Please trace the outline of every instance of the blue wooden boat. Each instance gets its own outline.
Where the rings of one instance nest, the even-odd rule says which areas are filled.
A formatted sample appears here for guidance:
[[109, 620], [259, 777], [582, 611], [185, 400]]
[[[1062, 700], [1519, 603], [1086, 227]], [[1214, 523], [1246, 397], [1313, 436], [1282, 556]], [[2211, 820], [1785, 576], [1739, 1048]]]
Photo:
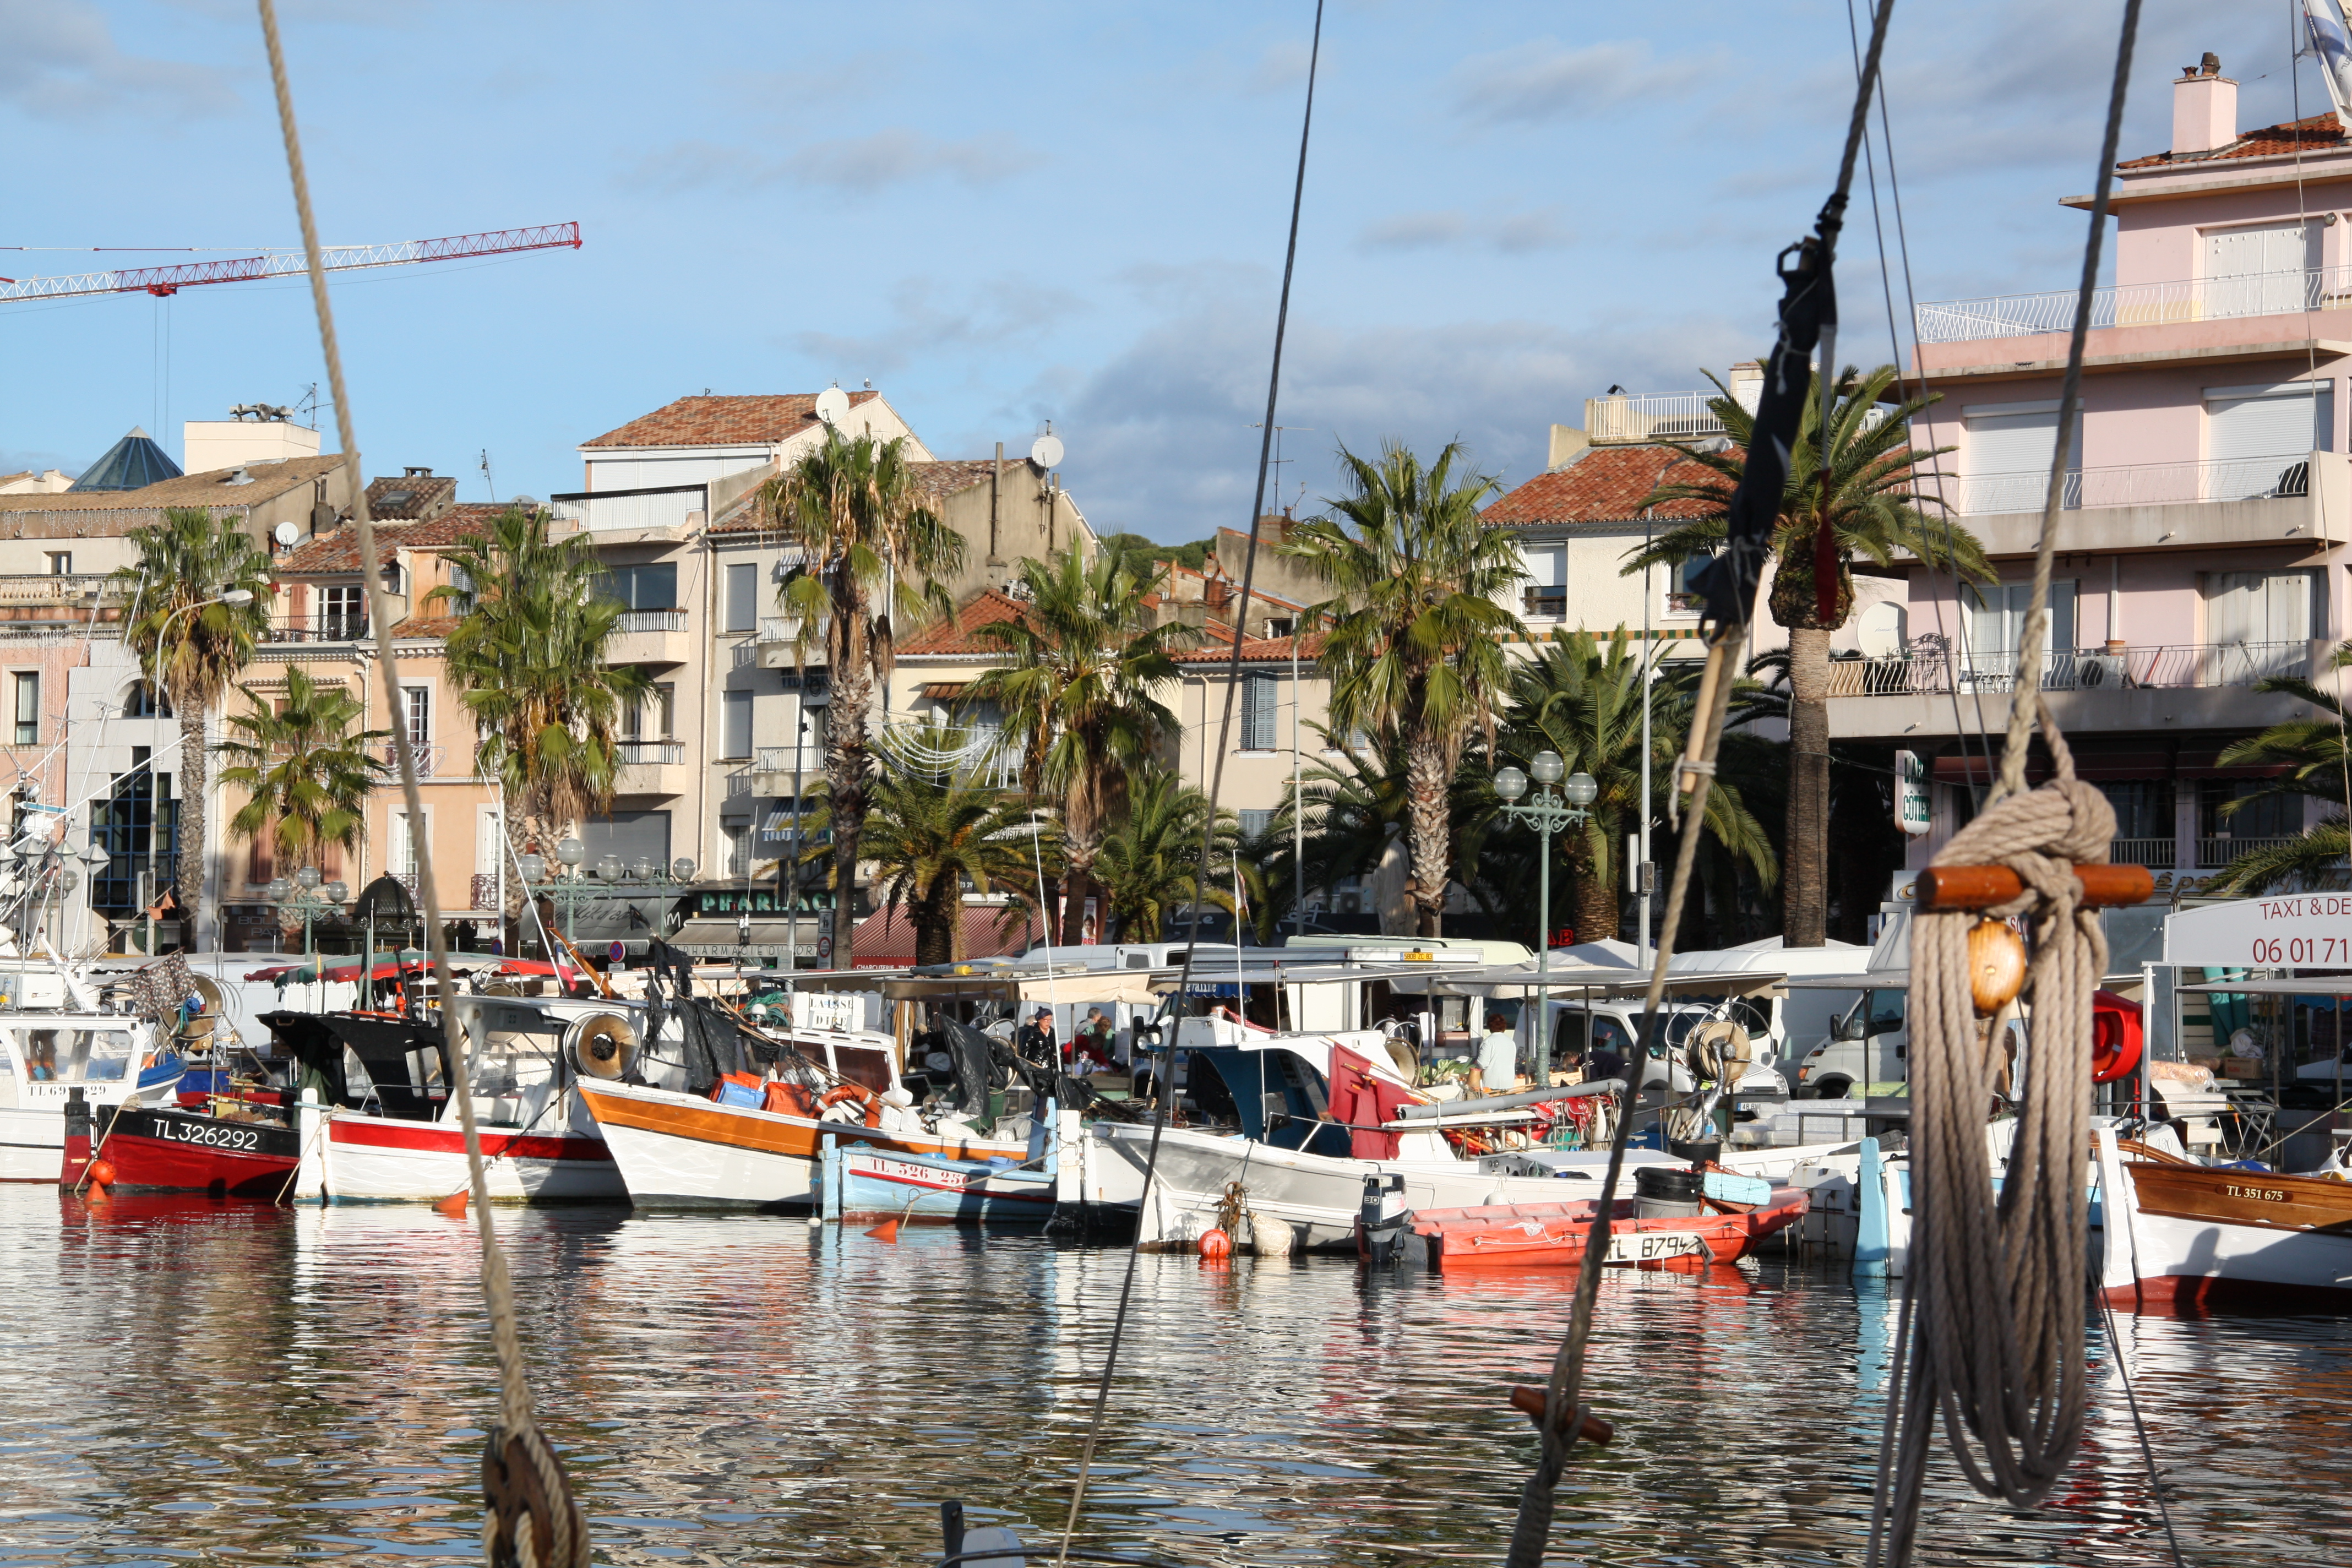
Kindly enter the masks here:
[[838, 1167], [838, 1184], [826, 1195], [839, 1194], [838, 1209], [828, 1205], [827, 1219], [837, 1216], [844, 1224], [877, 1224], [887, 1221], [1043, 1226], [1053, 1217], [1056, 1185], [1050, 1160], [1023, 1164], [1005, 1160], [971, 1161], [937, 1156], [879, 1152], [853, 1147], [832, 1152]]

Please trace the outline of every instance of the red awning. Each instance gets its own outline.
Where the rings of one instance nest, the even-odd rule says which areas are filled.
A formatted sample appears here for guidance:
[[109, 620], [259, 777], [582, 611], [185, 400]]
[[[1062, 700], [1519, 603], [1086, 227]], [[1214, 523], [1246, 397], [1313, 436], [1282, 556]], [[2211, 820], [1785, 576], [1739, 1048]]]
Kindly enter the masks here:
[[[967, 906], [961, 910], [963, 959], [1018, 955], [1040, 938], [1036, 918], [1011, 910], [1012, 925], [1005, 927], [1008, 910], [1001, 906]], [[916, 933], [902, 907], [894, 907], [860, 921], [853, 933], [851, 968], [900, 967], [914, 963]]]

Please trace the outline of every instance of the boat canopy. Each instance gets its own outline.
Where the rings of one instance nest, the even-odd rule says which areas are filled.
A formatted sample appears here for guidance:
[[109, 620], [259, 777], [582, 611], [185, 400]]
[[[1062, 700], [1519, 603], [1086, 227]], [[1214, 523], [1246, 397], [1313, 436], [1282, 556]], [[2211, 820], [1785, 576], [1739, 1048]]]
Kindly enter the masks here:
[[[1445, 972], [1423, 971], [1391, 983], [1397, 991], [1446, 996], [1475, 996], [1527, 999], [1549, 993], [1563, 997], [1588, 996], [1612, 1000], [1645, 996], [1650, 982], [1646, 973], [1612, 966], [1553, 966], [1540, 977], [1533, 962], [1522, 964]], [[1688, 994], [1755, 996], [1775, 994], [1784, 984], [1798, 984], [1779, 972], [1731, 971], [1709, 973], [1668, 973], [1664, 989], [1669, 997]]]

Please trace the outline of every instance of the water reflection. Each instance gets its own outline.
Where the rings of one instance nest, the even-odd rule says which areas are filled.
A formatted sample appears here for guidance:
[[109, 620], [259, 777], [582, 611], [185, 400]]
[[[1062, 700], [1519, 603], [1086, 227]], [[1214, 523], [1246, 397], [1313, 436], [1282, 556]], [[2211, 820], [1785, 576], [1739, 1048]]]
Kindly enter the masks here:
[[[911, 1227], [897, 1246], [787, 1221], [583, 1209], [501, 1214], [542, 1408], [594, 1519], [599, 1563], [915, 1563], [936, 1547], [938, 1502], [961, 1496], [974, 1522], [1008, 1521], [1042, 1537], [1066, 1506], [1126, 1255]], [[310, 1560], [427, 1564], [477, 1562], [478, 1426], [495, 1399], [470, 1223], [410, 1208], [287, 1211], [162, 1195], [84, 1202], [30, 1188], [0, 1192], [0, 1276], [9, 1282], [0, 1366], [0, 1564]], [[1534, 1433], [1502, 1400], [1507, 1383], [1540, 1380], [1569, 1303], [1564, 1276], [1365, 1279], [1345, 1260], [1238, 1260], [1226, 1268], [1157, 1256], [1142, 1259], [1088, 1518], [1097, 1540], [1203, 1564], [1498, 1563]], [[1604, 1292], [1591, 1381], [1620, 1438], [1571, 1472], [1561, 1496], [1556, 1562], [1586, 1564], [1823, 1564], [1859, 1562], [1897, 1301], [1823, 1272], [1768, 1262], [1692, 1276], [1614, 1277]], [[2085, 1457], [2061, 1500], [2039, 1516], [2011, 1519], [1936, 1470], [1923, 1561], [2013, 1564], [2155, 1563], [2164, 1551], [2119, 1373], [2137, 1389], [2192, 1561], [2294, 1563], [2341, 1558], [2342, 1417], [2352, 1379], [2338, 1321], [2121, 1318], [2116, 1347], [2097, 1337]]]

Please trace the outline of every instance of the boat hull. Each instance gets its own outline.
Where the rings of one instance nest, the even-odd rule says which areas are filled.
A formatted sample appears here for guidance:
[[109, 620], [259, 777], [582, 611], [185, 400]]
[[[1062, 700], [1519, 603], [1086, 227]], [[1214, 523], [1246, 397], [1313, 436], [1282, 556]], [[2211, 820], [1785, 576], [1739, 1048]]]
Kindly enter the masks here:
[[[1405, 1261], [1441, 1273], [1580, 1268], [1587, 1255], [1594, 1203], [1508, 1205], [1413, 1215], [1405, 1246]], [[1795, 1223], [1807, 1210], [1808, 1194], [1785, 1188], [1769, 1204], [1749, 1211], [1668, 1218], [1636, 1219], [1633, 1201], [1619, 1202], [1604, 1256], [1604, 1267], [1698, 1268], [1738, 1261], [1763, 1239]]]
[[851, 1121], [827, 1121], [754, 1108], [723, 1105], [674, 1091], [584, 1079], [575, 1086], [610, 1150], [631, 1202], [641, 1206], [737, 1208], [779, 1212], [809, 1210], [818, 1203], [824, 1139], [831, 1136], [841, 1148], [966, 1160], [1028, 1157], [1027, 1144], [979, 1139], [909, 1136]]
[[970, 1162], [927, 1159], [857, 1149], [841, 1156], [841, 1221], [853, 1224], [895, 1220], [998, 1226], [1038, 1227], [1051, 1223], [1056, 1200], [1052, 1171], [1012, 1169]]
[[[2352, 1310], [2352, 1184], [2325, 1177], [2290, 1175], [2136, 1159], [2103, 1142], [2101, 1183], [2123, 1194], [2124, 1204], [2108, 1203], [2108, 1257], [2102, 1273], [2102, 1291], [2111, 1304], [2161, 1310], [2200, 1306]], [[2115, 1221], [2120, 1207], [2128, 1233]]]
[[176, 1075], [169, 1080], [127, 1086], [119, 1082], [68, 1084], [47, 1082], [17, 1083], [18, 1104], [0, 1109], [0, 1181], [58, 1184], [65, 1151], [65, 1109], [70, 1089], [81, 1089], [91, 1110], [93, 1140], [105, 1130], [115, 1107], [152, 1100], [171, 1100], [175, 1091]]
[[[320, 1194], [332, 1202], [437, 1202], [468, 1188], [470, 1175], [461, 1127], [454, 1121], [425, 1122], [337, 1110], [326, 1118]], [[544, 1203], [619, 1201], [625, 1192], [612, 1153], [601, 1138], [570, 1131], [537, 1132], [485, 1125], [479, 1131], [488, 1196], [497, 1201]]]
[[100, 1154], [114, 1167], [113, 1189], [118, 1192], [194, 1192], [275, 1202], [288, 1193], [299, 1161], [299, 1137], [296, 1130], [284, 1125], [235, 1121], [174, 1109], [136, 1109], [124, 1110], [107, 1131]]

